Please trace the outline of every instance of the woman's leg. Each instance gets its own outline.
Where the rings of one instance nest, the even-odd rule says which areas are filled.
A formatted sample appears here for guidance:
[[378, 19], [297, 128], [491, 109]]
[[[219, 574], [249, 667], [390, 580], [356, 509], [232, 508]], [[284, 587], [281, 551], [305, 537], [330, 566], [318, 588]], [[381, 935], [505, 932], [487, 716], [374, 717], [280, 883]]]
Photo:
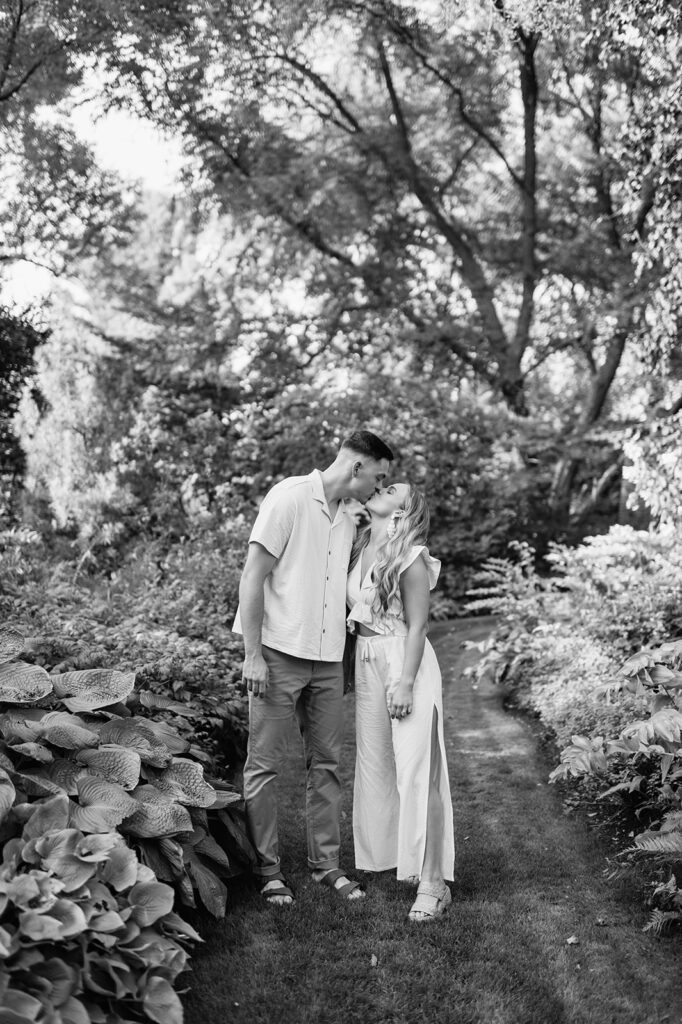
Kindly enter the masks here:
[[438, 736], [438, 712], [434, 706], [433, 712], [430, 748], [431, 752], [430, 761], [426, 840], [424, 859], [421, 875], [421, 880], [427, 882], [442, 882], [441, 852], [444, 823], [443, 804], [439, 786], [441, 775], [441, 765], [440, 746]]
[[438, 732], [438, 712], [436, 707], [433, 708], [430, 749], [429, 786], [428, 792], [426, 838], [424, 857], [417, 897], [409, 913], [410, 920], [425, 921], [441, 915], [451, 901], [451, 895], [442, 875], [442, 840], [445, 821], [440, 783], [442, 770], [440, 746]]

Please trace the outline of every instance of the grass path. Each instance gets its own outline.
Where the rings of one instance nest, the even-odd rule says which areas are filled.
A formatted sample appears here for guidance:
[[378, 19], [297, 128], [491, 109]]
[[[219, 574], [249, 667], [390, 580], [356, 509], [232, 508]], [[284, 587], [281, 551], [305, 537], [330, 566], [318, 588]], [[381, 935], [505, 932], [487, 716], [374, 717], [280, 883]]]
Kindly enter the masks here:
[[[484, 619], [437, 625], [431, 634], [444, 674], [445, 728], [455, 816], [457, 863], [451, 912], [439, 922], [420, 926], [405, 920], [414, 891], [387, 873], [367, 876], [367, 899], [356, 905], [343, 904], [311, 882], [305, 864], [302, 755], [293, 735], [287, 769], [280, 779], [281, 841], [284, 868], [299, 897], [294, 908], [273, 908], [263, 904], [247, 880], [234, 883], [228, 917], [220, 922], [202, 920], [198, 926], [207, 943], [195, 953], [189, 991], [184, 997], [186, 1024], [523, 1024], [682, 1024], [682, 975], [679, 970], [680, 938], [658, 941], [640, 931], [644, 913], [627, 889], [605, 879], [605, 849], [579, 821], [565, 817], [558, 792], [546, 783], [549, 767], [528, 722], [502, 710], [500, 693], [490, 688], [473, 689], [461, 672], [475, 655], [461, 650], [462, 639], [482, 639], [489, 627]], [[348, 698], [344, 763], [345, 788], [342, 866], [352, 867], [351, 790], [354, 749], [352, 698]]]

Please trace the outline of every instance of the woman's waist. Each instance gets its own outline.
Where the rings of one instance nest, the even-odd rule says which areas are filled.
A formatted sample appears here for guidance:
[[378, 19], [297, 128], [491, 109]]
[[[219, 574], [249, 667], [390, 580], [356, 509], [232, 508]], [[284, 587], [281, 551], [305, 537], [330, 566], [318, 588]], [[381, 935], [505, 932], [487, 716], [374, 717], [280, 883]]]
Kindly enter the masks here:
[[398, 615], [386, 614], [381, 615], [374, 612], [366, 605], [356, 605], [350, 612], [347, 618], [348, 625], [352, 626], [358, 635], [381, 635], [385, 634], [400, 635], [407, 635], [407, 625], [405, 619]]

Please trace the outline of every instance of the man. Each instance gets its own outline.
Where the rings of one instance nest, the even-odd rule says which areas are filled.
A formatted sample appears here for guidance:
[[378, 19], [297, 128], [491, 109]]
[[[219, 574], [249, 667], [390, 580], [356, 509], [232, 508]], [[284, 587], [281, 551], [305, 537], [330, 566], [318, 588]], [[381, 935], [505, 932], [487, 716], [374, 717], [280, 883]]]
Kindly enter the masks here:
[[243, 677], [250, 699], [250, 727], [244, 782], [247, 822], [259, 862], [253, 872], [261, 879], [261, 895], [272, 903], [291, 904], [294, 897], [282, 874], [278, 848], [276, 782], [292, 720], [297, 716], [303, 736], [307, 773], [306, 806], [308, 861], [315, 881], [329, 887], [338, 895], [351, 900], [364, 895], [357, 882], [350, 881], [339, 868], [341, 790], [338, 769], [343, 733], [342, 706], [343, 692], [342, 661], [346, 632], [346, 578], [356, 523], [344, 499], [367, 501], [384, 482], [394, 454], [382, 440], [368, 431], [356, 431], [344, 440], [333, 463], [325, 470], [286, 479], [274, 486], [264, 498], [250, 537], [248, 554], [240, 584], [240, 602], [233, 630], [243, 633], [245, 650]]

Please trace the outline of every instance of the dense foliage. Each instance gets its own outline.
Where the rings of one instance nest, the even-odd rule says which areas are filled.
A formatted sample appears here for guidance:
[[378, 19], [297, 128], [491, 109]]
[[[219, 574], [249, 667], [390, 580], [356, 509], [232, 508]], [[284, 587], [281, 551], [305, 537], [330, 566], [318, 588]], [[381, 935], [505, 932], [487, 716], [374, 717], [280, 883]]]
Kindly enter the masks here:
[[54, 652], [55, 642], [26, 637], [10, 626], [0, 630], [0, 831], [4, 864], [0, 872], [0, 970], [4, 1008], [28, 1020], [109, 1021], [125, 1018], [180, 1021], [183, 1013], [173, 983], [187, 965], [183, 942], [199, 940], [197, 933], [172, 910], [177, 899], [193, 907], [199, 902], [217, 917], [224, 914], [227, 891], [221, 878], [240, 872], [251, 853], [239, 812], [240, 796], [232, 787], [206, 777], [190, 741], [172, 722], [196, 716], [194, 709], [145, 689], [133, 694], [135, 673], [110, 669], [69, 669], [68, 658], [48, 673], [40, 664]]
[[[516, 539], [574, 538], [628, 515], [620, 482], [624, 440], [638, 480], [657, 443], [650, 420], [674, 408], [679, 367], [672, 358], [677, 321], [674, 238], [664, 227], [676, 206], [677, 148], [663, 143], [677, 81], [680, 13], [660, 3], [495, 2], [475, 14], [468, 3], [448, 3], [438, 16], [406, 5], [269, 2], [225, 5], [184, 3], [94, 4], [90, 20], [74, 4], [51, 5], [60, 46], [31, 18], [16, 23], [17, 49], [10, 44], [14, 12], [0, 41], [7, 56], [6, 136], [23, 149], [18, 202], [7, 207], [8, 237], [25, 238], [19, 199], [39, 208], [54, 232], [35, 229], [26, 257], [68, 268], [74, 285], [45, 311], [54, 333], [39, 358], [40, 407], [26, 398], [17, 427], [29, 459], [25, 483], [33, 500], [86, 539], [187, 533], [187, 507], [231, 516], [254, 506], [272, 479], [328, 459], [345, 427], [362, 419], [389, 436], [402, 456], [400, 469], [425, 482], [434, 506], [434, 525], [455, 594], [464, 568]], [[93, 156], [70, 138], [69, 112], [95, 91], [109, 104], [131, 110], [186, 145], [186, 179], [171, 196], [143, 195], [89, 173]], [[75, 194], [58, 207], [29, 199], [48, 168]], [[34, 50], [37, 70], [25, 79], [27, 54]], [[22, 257], [21, 247], [3, 257], [9, 265]]]
[[680, 735], [682, 724], [682, 672], [682, 599], [682, 558], [675, 532], [640, 532], [616, 527], [606, 536], [592, 539], [578, 549], [554, 548], [554, 573], [549, 579], [536, 576], [531, 552], [523, 550], [519, 559], [489, 562], [478, 583], [473, 607], [496, 610], [501, 620], [475, 672], [504, 684], [515, 704], [536, 715], [561, 750], [561, 760], [551, 780], [593, 777], [601, 784], [602, 796], [622, 800], [637, 823], [624, 854], [637, 859], [647, 855], [662, 863], [672, 880], [656, 886], [656, 901], [649, 925], [657, 932], [673, 921], [682, 921], [682, 900], [675, 883], [682, 857], [682, 769]]

